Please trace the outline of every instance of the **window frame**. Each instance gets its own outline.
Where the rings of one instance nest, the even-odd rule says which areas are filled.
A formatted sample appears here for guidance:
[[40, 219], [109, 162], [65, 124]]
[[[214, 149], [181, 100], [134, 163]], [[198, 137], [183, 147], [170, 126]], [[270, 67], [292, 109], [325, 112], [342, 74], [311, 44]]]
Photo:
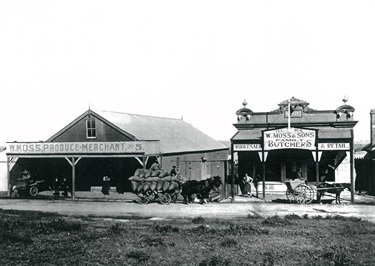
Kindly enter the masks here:
[[86, 122], [86, 138], [89, 139], [95, 139], [97, 138], [96, 129], [96, 124], [95, 119], [87, 119]]

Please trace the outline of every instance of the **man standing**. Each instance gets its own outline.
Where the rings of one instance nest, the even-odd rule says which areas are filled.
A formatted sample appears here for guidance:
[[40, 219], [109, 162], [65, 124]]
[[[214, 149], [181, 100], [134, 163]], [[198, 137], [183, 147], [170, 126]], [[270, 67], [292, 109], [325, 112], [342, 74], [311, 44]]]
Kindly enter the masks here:
[[253, 178], [251, 177], [246, 173], [244, 179], [244, 195], [247, 196], [251, 197], [251, 185], [252, 184], [249, 184], [253, 182]]

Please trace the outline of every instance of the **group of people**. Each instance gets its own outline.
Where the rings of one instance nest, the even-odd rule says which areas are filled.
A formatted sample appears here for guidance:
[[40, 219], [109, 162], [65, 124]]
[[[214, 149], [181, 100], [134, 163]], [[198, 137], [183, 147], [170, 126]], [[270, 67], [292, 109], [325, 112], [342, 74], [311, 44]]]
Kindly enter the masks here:
[[67, 179], [65, 176], [63, 179], [61, 182], [61, 184], [58, 177], [55, 178], [55, 182], [54, 189], [55, 189], [54, 196], [60, 196], [60, 190], [61, 190], [64, 197], [68, 197], [69, 188], [69, 184]]

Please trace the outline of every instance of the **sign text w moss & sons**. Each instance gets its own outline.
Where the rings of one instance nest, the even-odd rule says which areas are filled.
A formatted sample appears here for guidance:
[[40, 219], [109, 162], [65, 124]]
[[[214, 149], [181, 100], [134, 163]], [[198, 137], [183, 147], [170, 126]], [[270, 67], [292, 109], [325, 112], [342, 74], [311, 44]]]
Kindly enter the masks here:
[[263, 132], [264, 150], [285, 149], [303, 149], [314, 150], [315, 148], [316, 134], [315, 130], [302, 129], [296, 128], [283, 128], [281, 129], [271, 130]]

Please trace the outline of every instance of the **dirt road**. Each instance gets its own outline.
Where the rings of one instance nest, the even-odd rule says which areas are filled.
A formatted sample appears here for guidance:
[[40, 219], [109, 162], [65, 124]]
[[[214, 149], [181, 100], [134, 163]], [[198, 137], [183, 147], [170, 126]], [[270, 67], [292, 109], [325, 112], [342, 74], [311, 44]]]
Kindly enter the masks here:
[[188, 205], [178, 203], [166, 205], [162, 205], [158, 203], [142, 204], [127, 202], [98, 202], [94, 201], [88, 202], [84, 201], [54, 200], [2, 199], [0, 199], [0, 209], [27, 210], [60, 213], [58, 214], [73, 216], [88, 216], [120, 218], [125, 219], [129, 217], [149, 218], [153, 217], [166, 218], [191, 218], [200, 216], [208, 218], [228, 218], [254, 216], [270, 217], [268, 216], [278, 215], [282, 217], [288, 214], [296, 214], [300, 216], [307, 214], [310, 217], [319, 215], [323, 217], [327, 215], [339, 215], [349, 217], [358, 217], [375, 223], [375, 206], [371, 205], [355, 205], [317, 204], [305, 205], [255, 202], [249, 203], [211, 203], [203, 205], [192, 203]]

